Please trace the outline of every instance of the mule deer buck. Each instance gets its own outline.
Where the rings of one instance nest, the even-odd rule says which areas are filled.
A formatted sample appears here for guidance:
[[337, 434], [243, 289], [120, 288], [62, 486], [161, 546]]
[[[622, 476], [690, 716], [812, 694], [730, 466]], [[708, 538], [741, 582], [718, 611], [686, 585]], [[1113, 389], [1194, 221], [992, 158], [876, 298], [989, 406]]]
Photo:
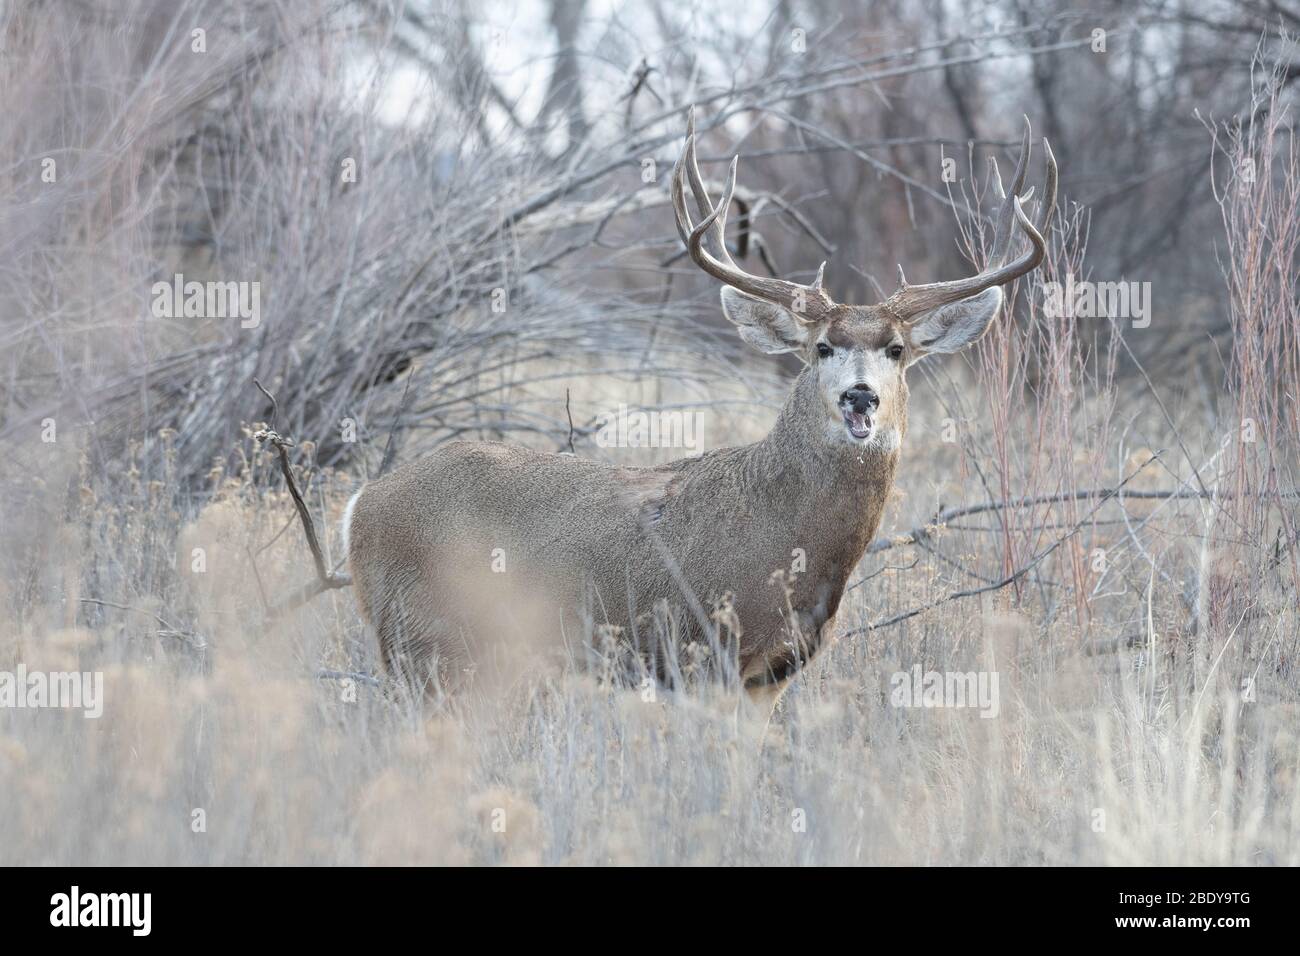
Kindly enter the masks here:
[[[682, 155], [673, 171], [671, 194], [678, 231], [696, 265], [720, 281], [723, 313], [747, 343], [768, 354], [795, 352], [805, 364], [768, 436], [749, 446], [723, 448], [656, 467], [622, 467], [495, 442], [456, 441], [366, 486], [349, 504], [345, 520], [348, 555], [361, 609], [376, 632], [386, 668], [429, 692], [455, 689], [494, 655], [498, 632], [523, 617], [526, 627], [575, 635], [585, 624], [614, 625], [624, 643], [652, 656], [661, 675], [684, 642], [715, 643], [752, 699], [768, 707], [825, 642], [850, 575], [877, 531], [895, 476], [907, 423], [906, 368], [929, 354], [955, 352], [980, 339], [1002, 306], [1001, 287], [1039, 266], [1046, 242], [1022, 209], [1020, 196], [1031, 150], [1028, 123], [1012, 184], [995, 219], [992, 267], [966, 279], [901, 287], [879, 305], [857, 306], [833, 302], [823, 285], [824, 262], [811, 285], [745, 273], [729, 255], [723, 236], [739, 158], [732, 160], [722, 200], [714, 206], [698, 169], [693, 110]], [[668, 609], [677, 615], [666, 646], [647, 650], [652, 618]], [[1056, 192], [1056, 161], [1045, 141], [1046, 177], [1042, 222], [1051, 220]], [[1029, 247], [1011, 259], [1017, 223]], [[804, 555], [803, 569], [787, 573], [794, 554]], [[719, 608], [728, 623], [726, 639], [718, 637]], [[688, 210], [687, 187], [699, 209], [697, 221]]]

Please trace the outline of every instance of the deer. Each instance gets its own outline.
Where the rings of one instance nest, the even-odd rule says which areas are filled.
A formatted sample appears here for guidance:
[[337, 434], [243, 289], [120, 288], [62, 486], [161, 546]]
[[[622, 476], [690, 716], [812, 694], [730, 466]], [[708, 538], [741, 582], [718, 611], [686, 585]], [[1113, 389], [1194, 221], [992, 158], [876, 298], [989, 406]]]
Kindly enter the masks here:
[[[693, 263], [721, 284], [721, 310], [744, 342], [768, 355], [793, 353], [803, 364], [768, 435], [753, 444], [715, 449], [653, 467], [625, 466], [492, 441], [454, 441], [367, 484], [348, 502], [344, 520], [345, 547], [361, 613], [376, 635], [385, 670], [427, 694], [452, 694], [503, 652], [502, 634], [512, 626], [562, 634], [567, 647], [584, 624], [635, 650], [663, 680], [675, 656], [692, 641], [717, 653], [747, 699], [769, 715], [786, 688], [828, 642], [850, 576], [876, 535], [895, 481], [907, 425], [907, 369], [930, 354], [957, 352], [982, 338], [1003, 306], [1002, 287], [1040, 266], [1056, 197], [1058, 169], [1045, 139], [1046, 170], [1040, 232], [1024, 212], [1022, 191], [1030, 158], [1031, 134], [1027, 117], [1015, 175], [998, 208], [989, 267], [967, 278], [916, 285], [905, 282], [875, 306], [834, 302], [824, 286], [824, 261], [810, 284], [746, 272], [731, 257], [725, 239], [727, 214], [736, 186], [739, 156], [731, 161], [721, 199], [713, 204], [697, 163], [694, 108], [669, 189], [677, 231]], [[1023, 252], [1012, 257], [1016, 226], [1028, 242]], [[694, 220], [685, 195], [688, 187], [697, 208]]]

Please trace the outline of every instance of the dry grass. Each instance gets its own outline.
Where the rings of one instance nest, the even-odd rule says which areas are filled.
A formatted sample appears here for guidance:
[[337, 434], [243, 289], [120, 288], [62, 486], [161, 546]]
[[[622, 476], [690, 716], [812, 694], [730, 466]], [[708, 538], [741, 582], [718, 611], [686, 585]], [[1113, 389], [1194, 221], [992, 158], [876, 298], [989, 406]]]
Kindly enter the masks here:
[[[0, 644], [0, 668], [103, 671], [107, 702], [99, 721], [60, 711], [0, 710], [0, 783], [14, 810], [0, 821], [0, 858], [6, 863], [470, 863], [1235, 864], [1300, 862], [1295, 601], [1284, 584], [1255, 593], [1249, 621], [1215, 621], [1193, 636], [1178, 596], [1152, 583], [1122, 524], [1098, 525], [1087, 544], [1107, 548], [1124, 584], [1090, 600], [1091, 628], [1077, 628], [1048, 573], [1018, 600], [1011, 589], [949, 604], [894, 627], [842, 640], [804, 675], [784, 701], [760, 751], [736, 717], [735, 701], [712, 692], [653, 696], [563, 668], [543, 668], [499, 701], [469, 701], [442, 713], [417, 714], [371, 685], [316, 677], [320, 669], [373, 673], [375, 656], [347, 591], [330, 594], [274, 627], [262, 627], [259, 589], [274, 596], [310, 574], [298, 530], [285, 494], [265, 489], [270, 458], [253, 452], [243, 474], [217, 477], [212, 500], [187, 521], [166, 487], [141, 487], [117, 504], [96, 498], [96, 480], [50, 451], [46, 481], [28, 481], [23, 510], [37, 525], [66, 531], [25, 537], [32, 575], [5, 597], [27, 611]], [[909, 570], [886, 570], [849, 594], [839, 619], [845, 631], [970, 582], [965, 573], [923, 551]], [[894, 707], [889, 677], [918, 665], [925, 670], [998, 672], [1000, 712]], [[1131, 504], [1148, 545], [1195, 529], [1204, 507], [1197, 502]], [[952, 449], [919, 427], [911, 435], [901, 486], [916, 489], [923, 475], [950, 474]], [[947, 531], [935, 546], [976, 573], [995, 574], [1001, 561], [986, 532]], [[1202, 555], [1189, 546], [1165, 551], [1157, 570], [1179, 580], [1194, 574]], [[901, 495], [887, 520], [904, 530], [929, 510], [928, 494]], [[329, 517], [336, 518], [352, 482], [328, 473], [315, 483]], [[895, 549], [867, 559], [863, 571], [908, 565], [916, 549]], [[1084, 648], [1134, 635], [1138, 646], [1090, 656]], [[205, 548], [206, 572], [187, 573], [192, 546]], [[92, 595], [135, 609], [74, 606]], [[206, 833], [190, 828], [196, 807], [206, 814]], [[79, 490], [77, 506], [64, 518], [69, 484]], [[1253, 701], [1242, 698], [1242, 676], [1255, 679]], [[160, 541], [176, 541], [177, 557], [157, 553]]]

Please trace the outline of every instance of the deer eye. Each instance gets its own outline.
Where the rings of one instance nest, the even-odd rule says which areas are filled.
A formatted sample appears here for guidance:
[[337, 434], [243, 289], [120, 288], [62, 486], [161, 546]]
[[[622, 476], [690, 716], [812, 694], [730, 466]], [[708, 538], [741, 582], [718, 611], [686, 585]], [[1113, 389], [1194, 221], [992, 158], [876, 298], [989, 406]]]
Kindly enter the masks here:
[[895, 344], [887, 348], [887, 354], [890, 359], [896, 361], [901, 359], [904, 350], [902, 345]]
[[827, 343], [822, 342], [817, 344], [817, 352], [820, 358], [828, 358], [833, 354], [833, 350]]

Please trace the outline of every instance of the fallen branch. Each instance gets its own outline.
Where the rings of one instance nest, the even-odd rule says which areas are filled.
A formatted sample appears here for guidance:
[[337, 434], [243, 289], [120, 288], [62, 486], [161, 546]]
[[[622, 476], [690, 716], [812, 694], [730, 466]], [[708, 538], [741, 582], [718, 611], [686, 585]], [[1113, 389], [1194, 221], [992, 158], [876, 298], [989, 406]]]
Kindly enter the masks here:
[[[299, 489], [288, 456], [288, 449], [294, 446], [293, 441], [269, 428], [258, 431], [253, 437], [256, 442], [270, 444], [277, 451], [280, 468], [302, 524], [315, 567], [317, 580], [297, 590], [277, 604], [268, 608], [268, 617], [272, 619], [300, 606], [319, 594], [329, 590], [344, 588], [353, 584], [350, 576], [333, 572], [328, 568], [312, 517]], [[278, 407], [275, 397], [254, 378], [254, 383], [272, 403], [272, 422]]]

